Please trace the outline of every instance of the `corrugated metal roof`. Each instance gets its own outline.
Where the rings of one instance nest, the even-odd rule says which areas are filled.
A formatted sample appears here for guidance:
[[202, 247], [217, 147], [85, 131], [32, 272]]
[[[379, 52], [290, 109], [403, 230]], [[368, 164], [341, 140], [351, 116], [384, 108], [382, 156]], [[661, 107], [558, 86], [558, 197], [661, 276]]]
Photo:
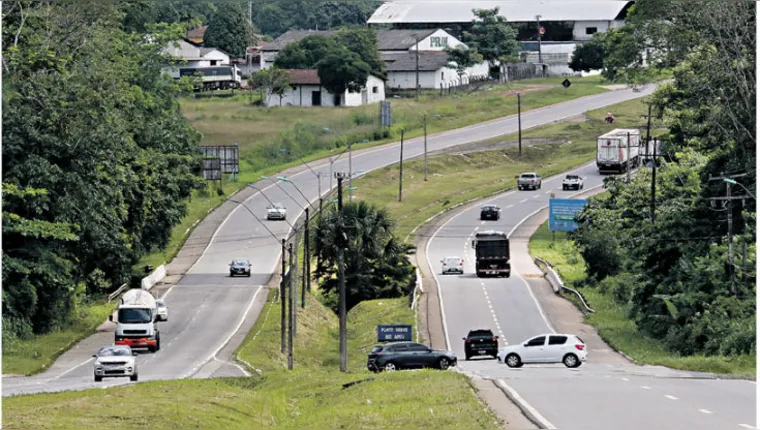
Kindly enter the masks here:
[[318, 71], [314, 69], [306, 69], [302, 70], [298, 69], [287, 69], [287, 71], [290, 75], [290, 84], [297, 85], [320, 85], [320, 79], [318, 75]]
[[400, 0], [385, 3], [378, 8], [368, 20], [368, 24], [421, 23], [454, 23], [471, 22], [474, 17], [472, 9], [492, 9], [498, 6], [500, 14], [510, 22], [534, 22], [537, 15], [541, 15], [541, 21], [606, 21], [615, 19], [631, 1], [605, 0], [517, 0], [505, 1], [483, 0]]
[[[416, 71], [416, 61], [414, 52], [404, 53], [381, 53], [380, 58], [386, 62], [386, 70], [390, 72], [412, 71]], [[449, 63], [448, 54], [444, 52], [420, 52], [419, 67], [420, 71], [436, 71], [445, 66]]]
[[432, 29], [428, 30], [381, 30], [377, 31], [378, 49], [380, 51], [405, 51], [407, 50], [416, 44], [416, 38], [422, 40], [434, 33], [437, 29]]
[[263, 50], [266, 51], [279, 51], [290, 44], [301, 40], [310, 35], [329, 36], [337, 33], [337, 30], [322, 31], [310, 30], [289, 30], [271, 42], [264, 45]]

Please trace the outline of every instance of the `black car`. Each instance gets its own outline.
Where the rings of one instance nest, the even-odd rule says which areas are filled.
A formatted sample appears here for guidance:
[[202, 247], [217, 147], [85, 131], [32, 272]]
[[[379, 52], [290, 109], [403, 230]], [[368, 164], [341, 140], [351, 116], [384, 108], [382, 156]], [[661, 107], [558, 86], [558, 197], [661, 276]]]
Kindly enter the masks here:
[[435, 368], [444, 370], [457, 364], [457, 358], [452, 352], [448, 351], [435, 350], [425, 345], [412, 342], [397, 342], [374, 346], [368, 356], [367, 366], [369, 370], [374, 372], [387, 371], [393, 371], [401, 369], [416, 368]]
[[230, 264], [230, 276], [232, 277], [238, 275], [244, 275], [250, 278], [251, 274], [251, 265], [249, 261], [245, 259], [239, 259], [233, 260]]
[[500, 215], [501, 210], [498, 206], [492, 205], [486, 205], [481, 207], [481, 211], [480, 218], [482, 220], [500, 220]]
[[468, 334], [463, 340], [465, 341], [464, 348], [466, 360], [470, 360], [471, 356], [476, 356], [487, 355], [496, 358], [498, 354], [498, 336], [495, 336], [491, 330], [487, 329], [470, 330]]

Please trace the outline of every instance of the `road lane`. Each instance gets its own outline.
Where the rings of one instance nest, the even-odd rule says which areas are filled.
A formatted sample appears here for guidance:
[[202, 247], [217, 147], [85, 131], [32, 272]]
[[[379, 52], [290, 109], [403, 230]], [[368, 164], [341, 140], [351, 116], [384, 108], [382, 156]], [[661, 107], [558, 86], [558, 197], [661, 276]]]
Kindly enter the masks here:
[[[289, 177], [293, 184], [263, 179], [256, 184], [265, 194], [256, 193], [236, 208], [217, 230], [211, 242], [196, 263], [168, 293], [166, 299], [170, 312], [170, 321], [159, 324], [162, 335], [162, 349], [154, 355], [139, 356], [141, 379], [162, 378], [180, 378], [195, 370], [197, 366], [219, 347], [219, 341], [229, 337], [245, 312], [258, 287], [265, 285], [277, 269], [280, 256], [280, 245], [267, 231], [266, 227], [278, 238], [284, 238], [290, 230], [288, 223], [281, 221], [264, 221], [269, 200], [283, 203], [288, 209], [288, 219], [291, 223], [301, 214], [306, 202], [296, 190], [294, 185], [314, 203], [318, 200], [318, 181], [312, 170], [304, 170]], [[634, 93], [630, 89], [609, 92], [557, 104], [522, 113], [523, 130], [581, 114], [589, 110], [643, 97], [651, 93], [655, 87], [649, 84], [640, 92]], [[70, 372], [58, 379], [53, 379], [61, 373], [61, 367], [30, 378], [3, 378], [3, 395], [35, 391], [41, 386], [53, 389], [79, 389], [92, 386], [92, 368], [90, 363]], [[460, 129], [428, 136], [428, 150], [433, 151], [517, 132], [517, 117], [511, 116]], [[361, 169], [367, 172], [398, 162], [399, 143], [392, 144], [353, 153], [352, 166], [354, 171]], [[227, 265], [232, 258], [248, 258], [253, 264], [251, 278], [226, 278]], [[315, 163], [310, 167], [325, 178], [329, 172], [348, 171], [348, 154], [344, 154], [330, 167], [329, 162]], [[417, 157], [423, 154], [423, 138], [415, 138], [404, 142], [404, 159]], [[328, 189], [329, 179], [322, 181], [323, 193]], [[258, 311], [255, 305], [250, 311], [255, 317]], [[98, 333], [97, 339], [112, 340]], [[261, 219], [264, 225], [254, 217], [251, 212]]]

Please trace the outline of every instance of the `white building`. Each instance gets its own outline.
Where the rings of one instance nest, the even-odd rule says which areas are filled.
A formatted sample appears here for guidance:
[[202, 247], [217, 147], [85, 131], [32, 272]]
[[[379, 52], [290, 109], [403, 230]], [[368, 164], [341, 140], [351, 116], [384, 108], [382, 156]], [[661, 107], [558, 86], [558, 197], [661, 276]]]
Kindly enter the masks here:
[[290, 77], [290, 87], [281, 98], [276, 95], [271, 96], [266, 104], [271, 107], [276, 106], [358, 106], [366, 104], [376, 103], [385, 99], [385, 84], [383, 80], [373, 75], [369, 75], [367, 82], [361, 92], [355, 93], [347, 91], [342, 94], [333, 94], [322, 87], [317, 70], [288, 70]]
[[381, 58], [386, 62], [388, 80], [387, 84], [389, 88], [398, 89], [414, 89], [417, 82], [417, 68], [419, 63], [419, 82], [420, 88], [436, 89], [447, 88], [468, 82], [472, 77], [484, 77], [488, 75], [488, 64], [484, 62], [476, 66], [467, 69], [464, 75], [460, 77], [455, 68], [447, 67], [450, 63], [446, 52], [419, 52], [419, 62], [417, 64], [416, 51], [399, 53], [381, 54]]
[[[204, 67], [226, 65], [230, 65], [230, 55], [217, 48], [207, 48], [201, 47], [185, 40], [178, 40], [180, 41], [170, 42], [164, 50], [163, 53], [175, 57], [179, 60], [184, 60], [187, 64], [177, 64], [177, 67]], [[180, 73], [176, 70], [169, 71], [173, 77], [178, 78]]]

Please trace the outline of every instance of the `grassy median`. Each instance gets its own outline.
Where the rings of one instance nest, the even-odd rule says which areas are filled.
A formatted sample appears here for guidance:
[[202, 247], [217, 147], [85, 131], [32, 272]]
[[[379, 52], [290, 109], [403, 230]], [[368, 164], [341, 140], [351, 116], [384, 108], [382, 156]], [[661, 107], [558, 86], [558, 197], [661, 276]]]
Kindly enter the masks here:
[[339, 372], [337, 317], [309, 294], [307, 308], [298, 310], [298, 327], [294, 345], [295, 370], [288, 372], [286, 356], [280, 352], [279, 305], [276, 301], [276, 292], [272, 291], [258, 321], [236, 354], [252, 366], [253, 377], [146, 382], [117, 388], [3, 398], [3, 426], [8, 429], [37, 428], [77, 429], [82, 428], [134, 428], [147, 427], [152, 429], [201, 428], [245, 429], [274, 427], [295, 428], [370, 428], [389, 427], [412, 428], [500, 428], [496, 419], [478, 399], [468, 379], [457, 372], [431, 370], [375, 374], [365, 371], [367, 349], [374, 343], [377, 324], [398, 322], [412, 324], [414, 317], [406, 299], [367, 301], [351, 310], [348, 317], [349, 337], [349, 373]]
[[[580, 287], [581, 292], [588, 303], [596, 312], [585, 317], [586, 322], [596, 328], [603, 340], [615, 348], [624, 352], [636, 361], [651, 365], [661, 365], [676, 369], [728, 374], [754, 378], [756, 374], [755, 356], [726, 357], [722, 356], [680, 356], [669, 351], [659, 340], [651, 338], [638, 331], [634, 321], [628, 317], [629, 311], [628, 307], [617, 303], [611, 295], [590, 287]], [[565, 232], [555, 232], [555, 240], [552, 244], [552, 234], [548, 230], [548, 224], [544, 223], [530, 240], [529, 247], [531, 255], [548, 260], [568, 285], [582, 281], [586, 278], [584, 260]]]

